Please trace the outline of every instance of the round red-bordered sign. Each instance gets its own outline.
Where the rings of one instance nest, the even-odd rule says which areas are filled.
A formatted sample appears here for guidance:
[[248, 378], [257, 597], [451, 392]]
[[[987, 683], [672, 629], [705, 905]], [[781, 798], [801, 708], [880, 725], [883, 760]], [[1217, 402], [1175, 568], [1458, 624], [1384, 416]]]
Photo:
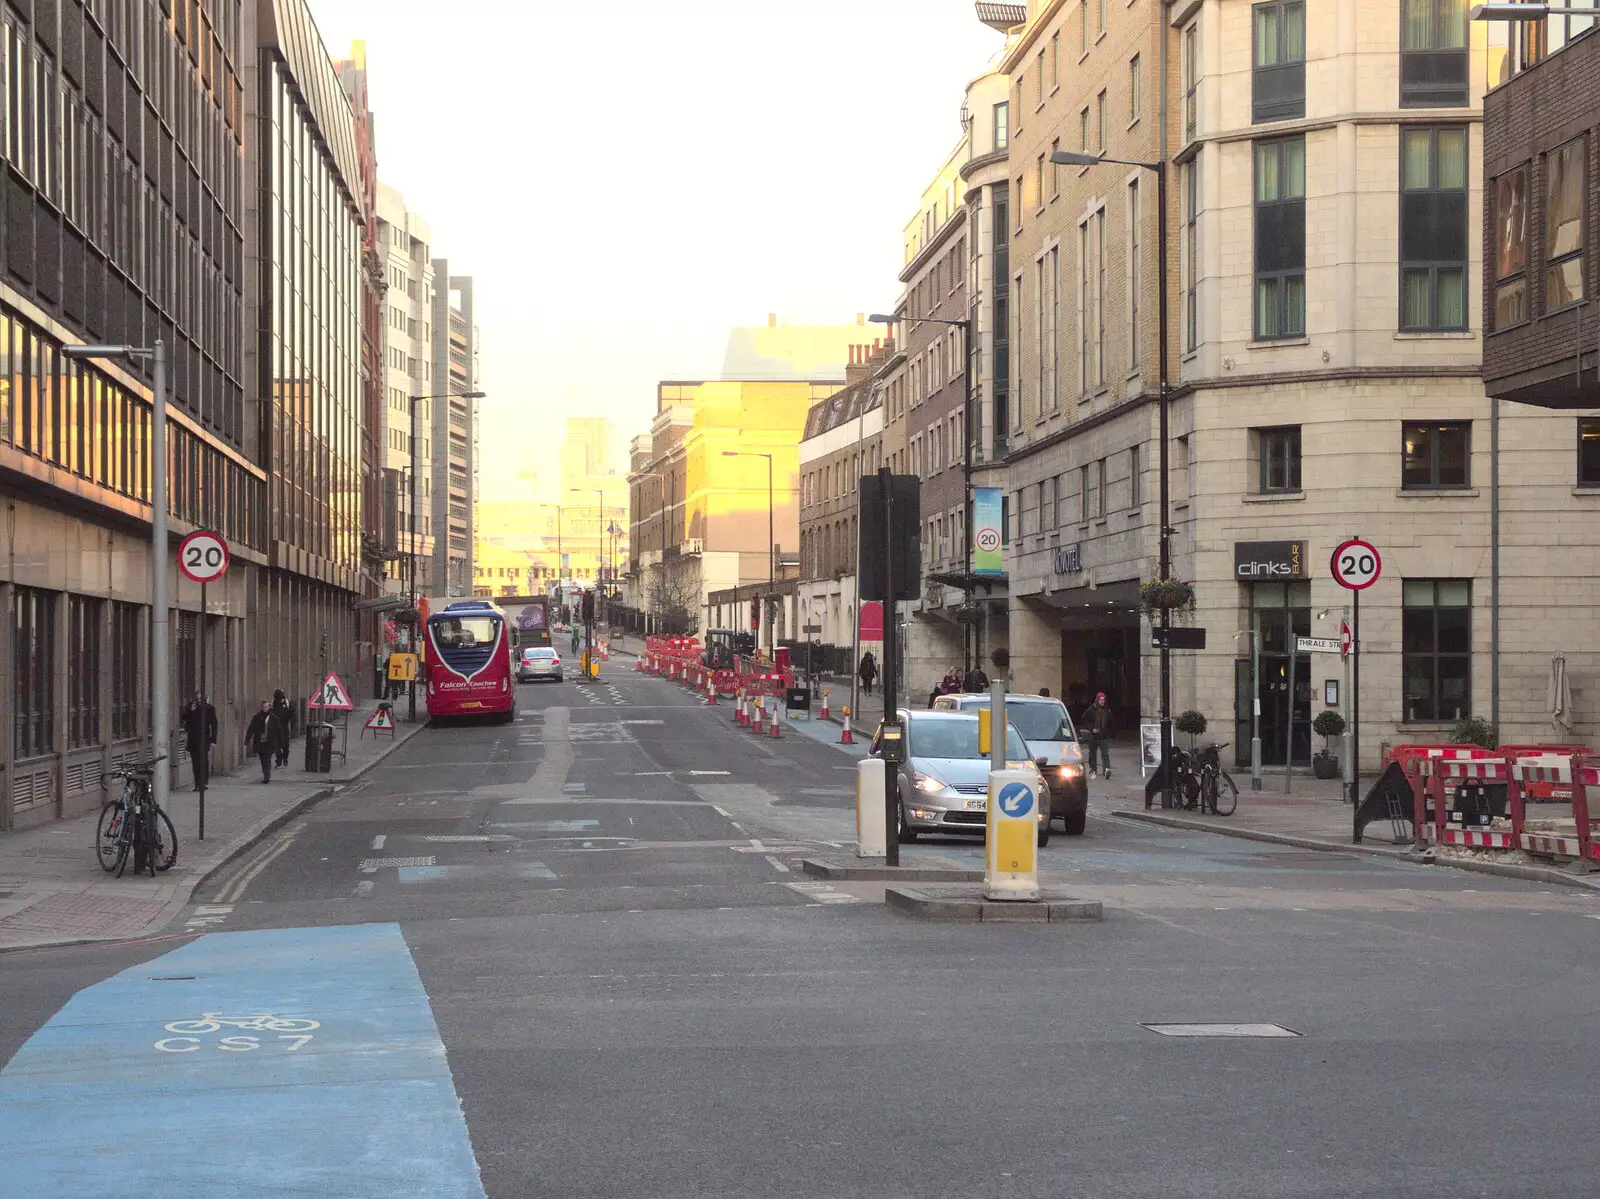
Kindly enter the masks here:
[[1351, 590], [1363, 590], [1373, 585], [1381, 575], [1382, 565], [1381, 556], [1375, 547], [1361, 539], [1351, 539], [1341, 544], [1334, 550], [1330, 560], [1330, 568], [1334, 580], [1342, 586]]
[[178, 558], [179, 570], [190, 580], [200, 583], [207, 583], [218, 580], [227, 571], [230, 561], [230, 552], [227, 543], [220, 535], [207, 531], [196, 531], [185, 537], [180, 544]]

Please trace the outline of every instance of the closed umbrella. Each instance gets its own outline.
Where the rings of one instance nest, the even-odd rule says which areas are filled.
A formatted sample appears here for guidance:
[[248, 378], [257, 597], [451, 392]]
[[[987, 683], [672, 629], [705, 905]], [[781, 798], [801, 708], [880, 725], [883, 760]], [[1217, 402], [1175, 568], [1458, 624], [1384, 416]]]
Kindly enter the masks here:
[[1559, 654], [1552, 657], [1550, 670], [1549, 687], [1549, 709], [1552, 721], [1556, 728], [1558, 735], [1564, 735], [1572, 724], [1572, 702], [1566, 661], [1563, 655]]

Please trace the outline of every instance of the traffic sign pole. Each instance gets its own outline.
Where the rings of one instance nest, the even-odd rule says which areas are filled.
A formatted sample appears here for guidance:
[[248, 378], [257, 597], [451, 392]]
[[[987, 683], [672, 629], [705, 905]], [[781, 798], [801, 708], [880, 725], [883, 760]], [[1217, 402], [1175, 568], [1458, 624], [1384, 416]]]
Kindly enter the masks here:
[[[199, 688], [203, 702], [209, 703], [208, 656], [209, 620], [208, 583], [219, 579], [227, 572], [231, 558], [229, 546], [221, 535], [207, 530], [196, 530], [183, 538], [179, 545], [178, 564], [181, 574], [200, 585], [201, 616], [200, 621]], [[210, 747], [203, 730], [198, 752], [202, 759], [198, 768], [192, 758], [191, 765], [197, 784], [198, 806], [198, 840], [205, 840], [205, 801], [210, 763]]]
[[1351, 538], [1335, 548], [1330, 561], [1330, 569], [1336, 582], [1352, 592], [1351, 652], [1354, 658], [1351, 692], [1351, 761], [1349, 798], [1354, 808], [1359, 805], [1360, 772], [1359, 761], [1360, 630], [1359, 598], [1362, 591], [1372, 586], [1381, 575], [1382, 565], [1381, 555], [1375, 547], [1359, 538]]

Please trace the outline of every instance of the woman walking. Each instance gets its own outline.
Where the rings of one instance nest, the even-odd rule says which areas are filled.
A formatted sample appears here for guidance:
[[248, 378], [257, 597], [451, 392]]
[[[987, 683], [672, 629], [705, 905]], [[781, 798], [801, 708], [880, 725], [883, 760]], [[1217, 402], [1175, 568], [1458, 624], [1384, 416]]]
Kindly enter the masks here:
[[863, 654], [858, 667], [858, 674], [864, 693], [869, 696], [872, 694], [872, 685], [878, 674], [878, 669], [874, 656], [870, 650]]

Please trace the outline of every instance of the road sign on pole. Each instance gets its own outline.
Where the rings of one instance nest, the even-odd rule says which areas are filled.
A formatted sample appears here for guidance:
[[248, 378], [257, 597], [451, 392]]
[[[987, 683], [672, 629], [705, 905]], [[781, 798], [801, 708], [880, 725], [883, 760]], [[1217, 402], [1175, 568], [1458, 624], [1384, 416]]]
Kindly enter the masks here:
[[[1342, 652], [1354, 656], [1352, 685], [1350, 689], [1351, 712], [1350, 801], [1354, 807], [1360, 803], [1359, 720], [1360, 669], [1359, 633], [1361, 592], [1374, 584], [1381, 575], [1382, 557], [1374, 546], [1358, 538], [1351, 538], [1338, 546], [1331, 556], [1330, 569], [1335, 581], [1352, 592], [1352, 617], [1348, 646]], [[1341, 627], [1341, 640], [1345, 631]]]
[[1333, 577], [1341, 586], [1354, 591], [1363, 590], [1373, 585], [1379, 578], [1382, 566], [1381, 557], [1374, 546], [1359, 539], [1351, 539], [1341, 544], [1333, 553], [1330, 564]]
[[179, 547], [179, 569], [190, 580], [202, 584], [218, 580], [227, 571], [230, 560], [230, 552], [227, 543], [220, 535], [207, 531], [194, 531], [184, 538]]
[[336, 673], [330, 672], [319, 689], [308, 702], [309, 707], [348, 711], [353, 710], [353, 704], [346, 688]]

